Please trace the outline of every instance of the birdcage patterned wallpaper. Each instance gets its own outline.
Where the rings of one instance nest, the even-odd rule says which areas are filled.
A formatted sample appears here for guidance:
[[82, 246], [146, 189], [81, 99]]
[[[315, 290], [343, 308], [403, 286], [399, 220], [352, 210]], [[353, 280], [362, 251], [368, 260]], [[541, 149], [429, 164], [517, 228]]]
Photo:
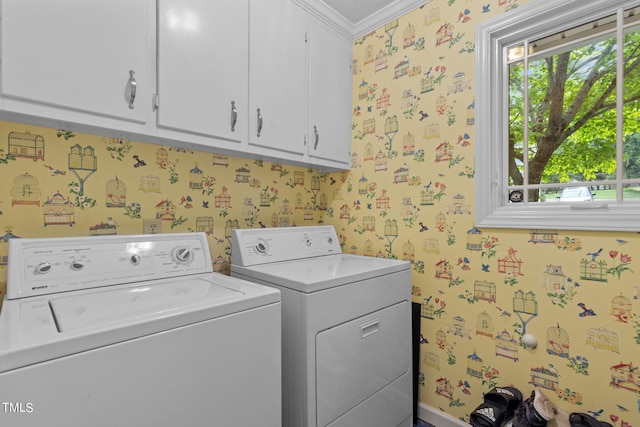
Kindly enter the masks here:
[[[353, 42], [353, 65], [351, 171], [320, 173], [314, 169], [191, 150], [0, 120], [0, 177], [5, 184], [0, 197], [0, 292], [5, 293], [7, 242], [13, 238], [203, 231], [208, 235], [214, 269], [228, 275], [231, 229], [329, 224], [335, 226], [345, 252], [411, 260], [412, 299], [422, 305], [419, 373], [421, 411], [465, 422], [491, 386], [512, 384], [527, 396], [536, 385], [564, 412], [593, 412], [617, 426], [640, 427], [640, 385], [636, 375], [640, 362], [640, 237], [637, 233], [486, 229], [478, 228], [474, 222], [475, 27], [479, 23], [539, 0], [488, 0], [484, 2], [433, 0]], [[525, 332], [538, 337], [538, 348], [524, 348], [521, 339]]]

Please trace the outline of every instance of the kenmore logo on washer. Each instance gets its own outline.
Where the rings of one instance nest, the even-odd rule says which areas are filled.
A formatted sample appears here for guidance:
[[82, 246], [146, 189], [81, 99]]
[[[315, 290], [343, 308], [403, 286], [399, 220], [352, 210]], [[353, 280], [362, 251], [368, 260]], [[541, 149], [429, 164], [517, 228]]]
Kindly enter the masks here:
[[48, 285], [44, 285], [40, 286], [32, 287], [32, 290], [43, 289], [49, 288], [48, 287]]

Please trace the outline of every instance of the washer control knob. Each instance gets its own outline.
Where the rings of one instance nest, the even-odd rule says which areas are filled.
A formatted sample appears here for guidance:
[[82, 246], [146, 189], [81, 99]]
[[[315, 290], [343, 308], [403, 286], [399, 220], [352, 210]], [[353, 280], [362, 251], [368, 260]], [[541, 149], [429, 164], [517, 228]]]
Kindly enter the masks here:
[[131, 264], [135, 265], [139, 265], [141, 261], [141, 259], [140, 255], [136, 254], [132, 254], [134, 255], [131, 255], [129, 261], [130, 259]]
[[175, 249], [174, 253], [174, 257], [177, 262], [182, 264], [190, 262], [193, 258], [193, 253], [190, 248], [184, 247], [179, 247]]
[[310, 237], [306, 236], [303, 239], [304, 244], [308, 247], [310, 247], [312, 243], [312, 239]]
[[85, 265], [84, 261], [80, 260], [75, 260], [70, 263], [70, 268], [75, 271], [79, 271], [83, 269], [85, 266]]
[[328, 237], [327, 239], [327, 243], [331, 245], [332, 243], [333, 245], [333, 239], [332, 237]]
[[254, 244], [254, 248], [257, 253], [261, 255], [266, 255], [269, 249], [268, 246], [267, 242], [261, 239], [260, 239]]
[[45, 274], [51, 271], [52, 267], [53, 267], [51, 263], [49, 262], [42, 262], [35, 267], [35, 272], [38, 274]]

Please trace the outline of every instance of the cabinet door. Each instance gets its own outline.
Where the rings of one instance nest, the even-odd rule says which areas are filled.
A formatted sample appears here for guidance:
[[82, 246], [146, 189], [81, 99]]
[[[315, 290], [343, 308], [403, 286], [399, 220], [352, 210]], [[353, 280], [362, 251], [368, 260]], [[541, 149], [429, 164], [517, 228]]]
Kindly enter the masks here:
[[308, 152], [311, 163], [330, 166], [339, 166], [348, 167], [350, 163], [351, 137], [351, 118], [352, 84], [351, 69], [352, 47], [350, 41], [316, 20], [311, 18], [310, 22], [309, 39], [309, 137]]
[[[153, 23], [153, 2], [122, 0], [64, 0], [58, 1], [36, 0], [4, 0], [2, 6], [2, 92], [5, 110], [10, 104], [31, 105], [23, 113], [28, 113], [44, 106], [52, 110], [56, 120], [74, 116], [73, 121], [87, 120], [87, 115], [114, 118], [143, 124], [151, 115], [150, 103], [152, 88], [148, 77], [153, 75], [148, 64], [148, 32]], [[131, 77], [136, 80], [134, 101], [130, 102], [133, 87]]]
[[307, 127], [306, 65], [305, 16], [304, 11], [289, 0], [250, 0], [249, 83], [250, 110], [249, 121], [249, 144], [279, 151], [300, 154], [300, 159], [305, 150], [305, 135]]
[[247, 96], [248, 0], [158, 0], [158, 127], [176, 130], [182, 132], [219, 138], [240, 143], [245, 138], [248, 114]]

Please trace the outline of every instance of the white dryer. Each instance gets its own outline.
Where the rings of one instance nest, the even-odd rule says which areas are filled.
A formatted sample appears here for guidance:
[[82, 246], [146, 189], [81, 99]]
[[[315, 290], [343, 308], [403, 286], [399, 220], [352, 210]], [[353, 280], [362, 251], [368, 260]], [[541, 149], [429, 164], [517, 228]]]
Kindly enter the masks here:
[[173, 426], [281, 426], [281, 317], [280, 294], [277, 290], [213, 272], [209, 249], [205, 233], [178, 233], [155, 235], [25, 239], [10, 240], [8, 267], [8, 290], [0, 315], [0, 425], [16, 427], [50, 426], [54, 427]]
[[378, 427], [412, 426], [411, 284], [409, 262], [347, 254], [343, 254], [334, 228], [330, 226], [313, 226], [264, 229], [240, 229], [232, 231], [231, 276], [278, 288], [282, 294], [283, 396], [283, 427], [353, 427], [357, 426]]

